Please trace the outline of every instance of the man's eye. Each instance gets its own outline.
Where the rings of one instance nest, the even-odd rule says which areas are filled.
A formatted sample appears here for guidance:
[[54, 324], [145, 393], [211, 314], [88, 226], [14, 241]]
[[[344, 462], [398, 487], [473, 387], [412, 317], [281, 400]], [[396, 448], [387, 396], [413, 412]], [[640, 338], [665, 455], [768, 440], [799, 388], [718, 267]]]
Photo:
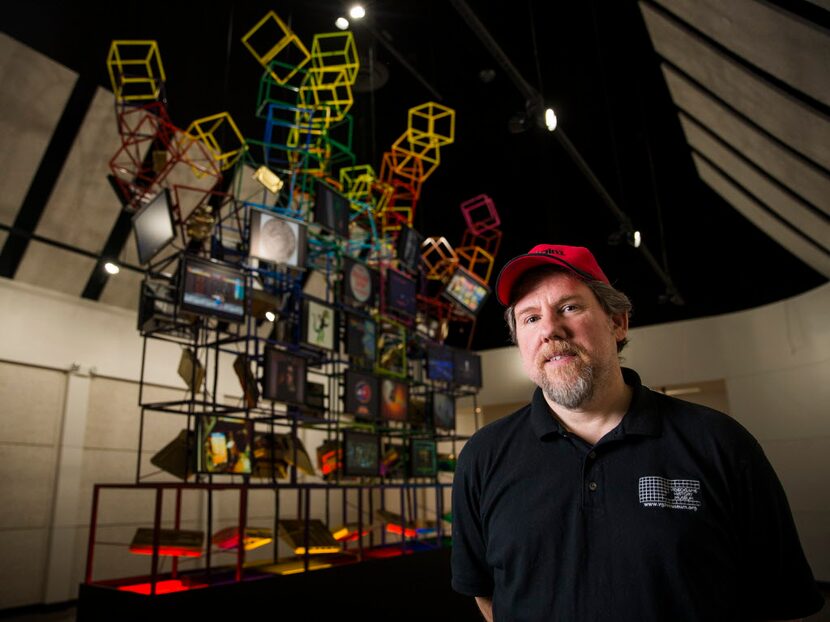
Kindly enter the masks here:
[[539, 316], [537, 315], [529, 315], [531, 316], [527, 316], [524, 320], [525, 324], [534, 323], [539, 320]]
[[570, 304], [562, 307], [561, 311], [564, 312], [570, 312], [578, 310], [578, 306], [574, 304]]

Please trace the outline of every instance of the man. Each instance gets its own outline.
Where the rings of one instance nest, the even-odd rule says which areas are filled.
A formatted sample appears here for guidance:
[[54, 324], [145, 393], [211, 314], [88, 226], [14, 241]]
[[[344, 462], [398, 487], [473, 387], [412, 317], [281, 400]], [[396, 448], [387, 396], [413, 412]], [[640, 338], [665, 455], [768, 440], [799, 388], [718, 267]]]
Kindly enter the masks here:
[[529, 405], [473, 434], [459, 455], [453, 490], [453, 588], [474, 598], [488, 621], [619, 621], [653, 622], [795, 619], [817, 612], [824, 603], [805, 560], [782, 487], [755, 439], [735, 421], [721, 413], [649, 391], [634, 371], [620, 367], [618, 354], [626, 344], [631, 305], [627, 297], [613, 288], [588, 248], [542, 244], [505, 264], [495, 287], [526, 374], [538, 386]]

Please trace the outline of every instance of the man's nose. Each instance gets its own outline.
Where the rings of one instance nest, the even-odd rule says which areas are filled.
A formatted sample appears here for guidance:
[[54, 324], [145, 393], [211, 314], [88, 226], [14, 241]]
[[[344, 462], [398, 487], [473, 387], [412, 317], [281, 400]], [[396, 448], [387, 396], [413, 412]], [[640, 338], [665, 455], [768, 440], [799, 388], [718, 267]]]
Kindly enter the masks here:
[[544, 341], [547, 342], [557, 339], [568, 339], [568, 334], [567, 324], [555, 314], [547, 314], [542, 320], [541, 334]]

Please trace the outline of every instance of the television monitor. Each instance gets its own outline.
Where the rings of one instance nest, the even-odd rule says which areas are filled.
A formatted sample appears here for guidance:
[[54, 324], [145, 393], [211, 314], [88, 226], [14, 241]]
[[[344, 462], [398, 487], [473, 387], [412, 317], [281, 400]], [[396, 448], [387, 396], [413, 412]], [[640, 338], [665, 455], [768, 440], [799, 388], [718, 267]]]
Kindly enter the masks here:
[[376, 420], [378, 415], [379, 401], [379, 387], [378, 378], [374, 375], [353, 370], [348, 368], [345, 373], [345, 412], [360, 419], [369, 420]]
[[204, 416], [197, 419], [197, 469], [199, 473], [222, 474], [252, 474], [252, 443], [253, 435], [252, 422], [248, 420], [225, 417], [210, 417]]
[[369, 367], [373, 365], [376, 357], [377, 339], [377, 328], [376, 323], [371, 319], [351, 314], [347, 315], [346, 336], [346, 353], [360, 364]]
[[333, 232], [337, 235], [345, 238], [349, 238], [349, 222], [350, 202], [346, 197], [322, 182], [317, 181], [313, 212], [315, 221], [328, 230]]
[[407, 420], [409, 396], [409, 387], [407, 383], [390, 378], [383, 378], [381, 382], [380, 393], [380, 415], [383, 420], [404, 422]]
[[425, 236], [409, 226], [402, 226], [399, 232], [396, 247], [397, 256], [400, 264], [405, 268], [413, 272], [418, 270], [421, 259], [421, 247], [424, 240]]
[[245, 316], [245, 277], [242, 271], [230, 265], [185, 254], [181, 263], [180, 284], [180, 306], [181, 310], [201, 315], [213, 316], [225, 320], [237, 322], [243, 321]]
[[453, 273], [443, 292], [444, 296], [458, 305], [465, 311], [472, 315], [476, 315], [480, 310], [490, 293], [490, 288], [471, 273], [461, 267], [457, 267]]
[[264, 261], [280, 265], [301, 269], [305, 268], [306, 248], [306, 226], [303, 222], [282, 216], [272, 212], [256, 208], [251, 208], [250, 215], [249, 255]]
[[303, 302], [303, 316], [301, 340], [304, 344], [317, 348], [327, 350], [334, 350], [336, 343], [336, 325], [335, 308], [313, 299], [307, 298]]
[[344, 256], [342, 268], [341, 297], [343, 304], [352, 307], [359, 308], [375, 306], [376, 291], [378, 280], [377, 271], [369, 267], [365, 264], [350, 257]]
[[132, 217], [132, 227], [134, 234], [140, 264], [148, 264], [164, 247], [175, 239], [176, 234], [171, 207], [170, 192], [166, 187], [146, 204], [137, 210]]
[[275, 348], [267, 348], [265, 352], [263, 387], [262, 393], [263, 397], [270, 400], [292, 404], [303, 404], [305, 400], [306, 374], [306, 361], [303, 357]]
[[345, 430], [343, 438], [343, 475], [348, 476], [378, 476], [380, 472], [380, 440], [378, 435], [354, 430]]
[[453, 351], [453, 377], [455, 384], [477, 387], [482, 387], [481, 359], [479, 355], [467, 350], [457, 349]]
[[414, 318], [417, 310], [417, 285], [415, 279], [398, 270], [389, 267], [386, 272], [386, 283], [385, 300], [386, 310], [408, 318]]
[[440, 344], [430, 344], [427, 348], [426, 363], [427, 361], [426, 374], [428, 379], [435, 381], [453, 382], [453, 351], [449, 348]]
[[410, 442], [409, 474], [414, 477], [431, 477], [437, 475], [437, 452], [435, 440], [413, 438]]
[[434, 426], [440, 429], [452, 431], [455, 429], [455, 401], [453, 397], [446, 393], [436, 392], [432, 394], [432, 417]]

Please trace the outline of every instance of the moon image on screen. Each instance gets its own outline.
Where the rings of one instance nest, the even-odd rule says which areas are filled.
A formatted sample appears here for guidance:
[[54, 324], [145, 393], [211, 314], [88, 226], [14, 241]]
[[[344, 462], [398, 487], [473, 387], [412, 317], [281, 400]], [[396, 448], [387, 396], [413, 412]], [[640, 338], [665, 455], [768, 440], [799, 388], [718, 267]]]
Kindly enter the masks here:
[[271, 261], [278, 263], [294, 263], [293, 259], [297, 249], [297, 236], [290, 224], [280, 219], [272, 218], [266, 221], [262, 226], [260, 240], [261, 248]]

